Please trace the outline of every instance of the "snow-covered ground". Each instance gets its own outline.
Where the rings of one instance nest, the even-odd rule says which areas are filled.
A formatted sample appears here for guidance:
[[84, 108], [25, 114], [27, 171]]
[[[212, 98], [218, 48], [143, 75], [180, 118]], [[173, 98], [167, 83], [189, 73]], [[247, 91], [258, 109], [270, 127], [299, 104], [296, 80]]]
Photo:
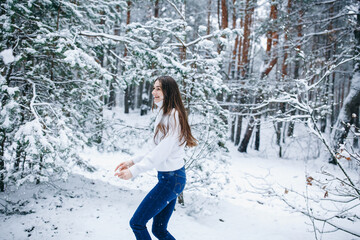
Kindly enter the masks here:
[[[118, 163], [127, 158], [126, 154], [119, 153], [105, 154], [90, 149], [82, 155], [89, 159], [91, 164], [96, 167], [96, 171], [91, 173], [76, 169], [66, 182], [62, 181], [38, 185], [25, 184], [16, 191], [0, 194], [1, 205], [6, 200], [18, 204], [19, 213], [11, 215], [0, 214], [0, 239], [8, 240], [37, 239], [115, 239], [124, 240], [135, 239], [128, 223], [134, 211], [147, 192], [156, 182], [155, 172], [146, 173], [131, 181], [123, 181], [113, 176], [113, 170]], [[237, 152], [235, 148], [230, 146], [229, 182], [222, 191], [218, 192], [217, 196], [208, 196], [202, 191], [184, 191], [185, 206], [177, 205], [168, 228], [178, 240], [217, 240], [221, 239], [232, 240], [297, 240], [314, 239], [310, 222], [308, 218], [301, 214], [290, 210], [285, 204], [276, 197], [266, 196], [266, 188], [254, 190], [265, 181], [272, 186], [278, 186], [299, 191], [303, 191], [306, 185], [305, 176], [306, 169], [319, 167], [301, 160], [287, 160], [275, 158], [262, 158]], [[354, 238], [344, 233], [336, 232], [323, 235], [321, 239], [332, 240], [349, 240]], [[147, 224], [151, 229], [151, 221]]]

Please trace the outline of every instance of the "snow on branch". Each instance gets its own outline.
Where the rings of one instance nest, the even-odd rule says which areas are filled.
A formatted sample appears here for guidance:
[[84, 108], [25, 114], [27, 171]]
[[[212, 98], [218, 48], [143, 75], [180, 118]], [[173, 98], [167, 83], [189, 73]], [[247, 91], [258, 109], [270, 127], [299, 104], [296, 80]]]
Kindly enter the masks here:
[[187, 48], [190, 46], [194, 45], [203, 40], [205, 40], [214, 37], [219, 34], [219, 31], [215, 31], [214, 33], [208, 35], [202, 36], [198, 36], [200, 37], [188, 43], [186, 43], [179, 38], [175, 33], [169, 30], [168, 29], [151, 26], [144, 26], [144, 28], [150, 28], [162, 31], [167, 32], [173, 35], [180, 43], [181, 44], [170, 44], [173, 46], [179, 47], [183, 47]]
[[[350, 229], [347, 228], [343, 226], [339, 226], [339, 225], [334, 223], [329, 220], [331, 219], [326, 219], [314, 216], [315, 215], [311, 214], [310, 213], [295, 206], [283, 197], [280, 197], [280, 199], [290, 207], [310, 218], [320, 222], [323, 222], [330, 225], [335, 228], [335, 229], [340, 230], [357, 237], [360, 237], [360, 232], [355, 232], [354, 230]], [[314, 230], [318, 230], [319, 232], [319, 228]]]
[[155, 29], [161, 31], [167, 32], [173, 35], [181, 44], [180, 46], [184, 46], [185, 48], [185, 43], [181, 40], [182, 39], [175, 34], [175, 33], [168, 29], [158, 27], [150, 26], [144, 26], [144, 28], [148, 28]]
[[182, 19], [183, 20], [185, 21], [185, 17], [181, 12], [176, 6], [174, 3], [168, 0], [165, 0], [175, 9]]
[[334, 70], [341, 65], [350, 61], [355, 60], [353, 59], [358, 59], [360, 56], [360, 54], [359, 54], [350, 58], [343, 60], [337, 64], [335, 65], [331, 65], [330, 67], [320, 79], [315, 83], [307, 87], [308, 92], [310, 90], [311, 90], [316, 87], [328, 76], [333, 73]]
[[343, 31], [349, 28], [345, 27], [340, 27], [342, 28], [337, 28], [330, 30], [326, 30], [319, 32], [311, 33], [304, 35], [304, 37], [303, 38], [315, 36], [326, 35], [332, 34], [338, 32]]
[[103, 33], [98, 33], [87, 31], [83, 31], [78, 34], [80, 35], [90, 37], [102, 37], [110, 39], [116, 41], [118, 41], [126, 43], [131, 43], [131, 39], [129, 39], [129, 38], [116, 35], [107, 34]]
[[186, 44], [185, 43], [185, 47], [188, 47], [197, 43], [203, 40], [214, 37], [219, 33], [217, 32], [213, 32], [215, 33], [204, 36], [201, 36], [195, 40]]
[[[167, 29], [157, 27], [149, 26], [150, 27], [144, 26], [144, 28], [150, 28], [168, 32], [172, 34], [180, 43], [181, 44], [170, 44], [173, 46], [179, 47], [183, 47], [187, 48], [191, 46], [196, 44], [201, 41], [207, 39], [214, 37], [219, 34], [219, 30], [211, 34], [203, 36], [201, 36], [193, 41], [192, 41], [188, 43], [183, 42], [178, 36], [171, 31]], [[122, 42], [126, 44], [127, 43], [128, 44], [132, 42], [132, 39], [131, 39], [127, 37], [123, 37], [116, 35], [107, 34], [103, 33], [98, 33], [87, 31], [83, 31], [78, 34], [80, 35], [90, 37], [102, 37], [110, 39], [116, 41]]]

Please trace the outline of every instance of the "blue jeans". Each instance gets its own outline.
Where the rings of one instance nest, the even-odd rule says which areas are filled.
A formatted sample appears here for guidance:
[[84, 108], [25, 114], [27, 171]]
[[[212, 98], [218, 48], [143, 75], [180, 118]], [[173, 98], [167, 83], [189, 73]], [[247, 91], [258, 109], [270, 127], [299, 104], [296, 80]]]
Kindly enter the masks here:
[[175, 206], [177, 197], [184, 189], [186, 181], [185, 168], [178, 169], [180, 170], [165, 172], [158, 172], [158, 182], [155, 187], [151, 190], [143, 200], [135, 212], [130, 222], [130, 225], [135, 235], [137, 240], [152, 240], [146, 227], [146, 223], [152, 218], [153, 218], [152, 232], [157, 239], [164, 240], [176, 240], [167, 230], [167, 226]]

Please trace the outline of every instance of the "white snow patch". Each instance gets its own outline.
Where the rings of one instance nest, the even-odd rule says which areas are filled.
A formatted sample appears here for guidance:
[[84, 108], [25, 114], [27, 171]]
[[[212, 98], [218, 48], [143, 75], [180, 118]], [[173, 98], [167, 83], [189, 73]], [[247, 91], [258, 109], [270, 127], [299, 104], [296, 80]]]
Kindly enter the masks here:
[[5, 64], [7, 64], [11, 63], [15, 61], [15, 58], [13, 54], [13, 50], [10, 48], [5, 50], [4, 50], [0, 52], [0, 56], [2, 57]]

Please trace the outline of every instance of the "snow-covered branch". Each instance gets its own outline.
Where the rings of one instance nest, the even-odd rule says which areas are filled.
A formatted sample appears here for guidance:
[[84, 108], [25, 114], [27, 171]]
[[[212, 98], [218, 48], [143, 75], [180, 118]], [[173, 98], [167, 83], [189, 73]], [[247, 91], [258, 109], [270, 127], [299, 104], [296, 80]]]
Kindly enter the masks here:
[[[184, 48], [186, 44], [185, 44], [181, 38], [176, 35], [177, 34], [172, 31], [168, 29], [158, 27], [152, 26], [144, 26], [144, 28], [148, 28], [155, 29], [161, 31], [167, 32], [174, 36], [181, 44], [180, 46], [184, 46]], [[174, 46], [176, 44], [170, 44]]]
[[186, 20], [185, 17], [173, 2], [169, 0], [165, 0], [176, 10], [176, 12], [180, 15], [181, 19], [185, 21]]
[[103, 33], [99, 33], [88, 31], [83, 31], [79, 33], [79, 35], [89, 37], [102, 37], [107, 38], [112, 40], [121, 42], [126, 43], [131, 43], [131, 39], [129, 39], [129, 38], [116, 35], [107, 34]]
[[347, 27], [339, 27], [341, 28], [336, 28], [329, 30], [325, 30], [320, 32], [316, 32], [305, 34], [303, 37], [305, 38], [317, 36], [326, 35], [332, 34], [337, 32], [341, 32], [342, 31], [347, 30]]
[[356, 55], [350, 58], [344, 59], [337, 64], [335, 65], [331, 65], [330, 67], [317, 82], [309, 86], [307, 86], [307, 89], [308, 91], [313, 89], [318, 86], [321, 82], [323, 82], [326, 77], [333, 73], [335, 69], [344, 64], [350, 61], [357, 59], [359, 59], [360, 55]]

